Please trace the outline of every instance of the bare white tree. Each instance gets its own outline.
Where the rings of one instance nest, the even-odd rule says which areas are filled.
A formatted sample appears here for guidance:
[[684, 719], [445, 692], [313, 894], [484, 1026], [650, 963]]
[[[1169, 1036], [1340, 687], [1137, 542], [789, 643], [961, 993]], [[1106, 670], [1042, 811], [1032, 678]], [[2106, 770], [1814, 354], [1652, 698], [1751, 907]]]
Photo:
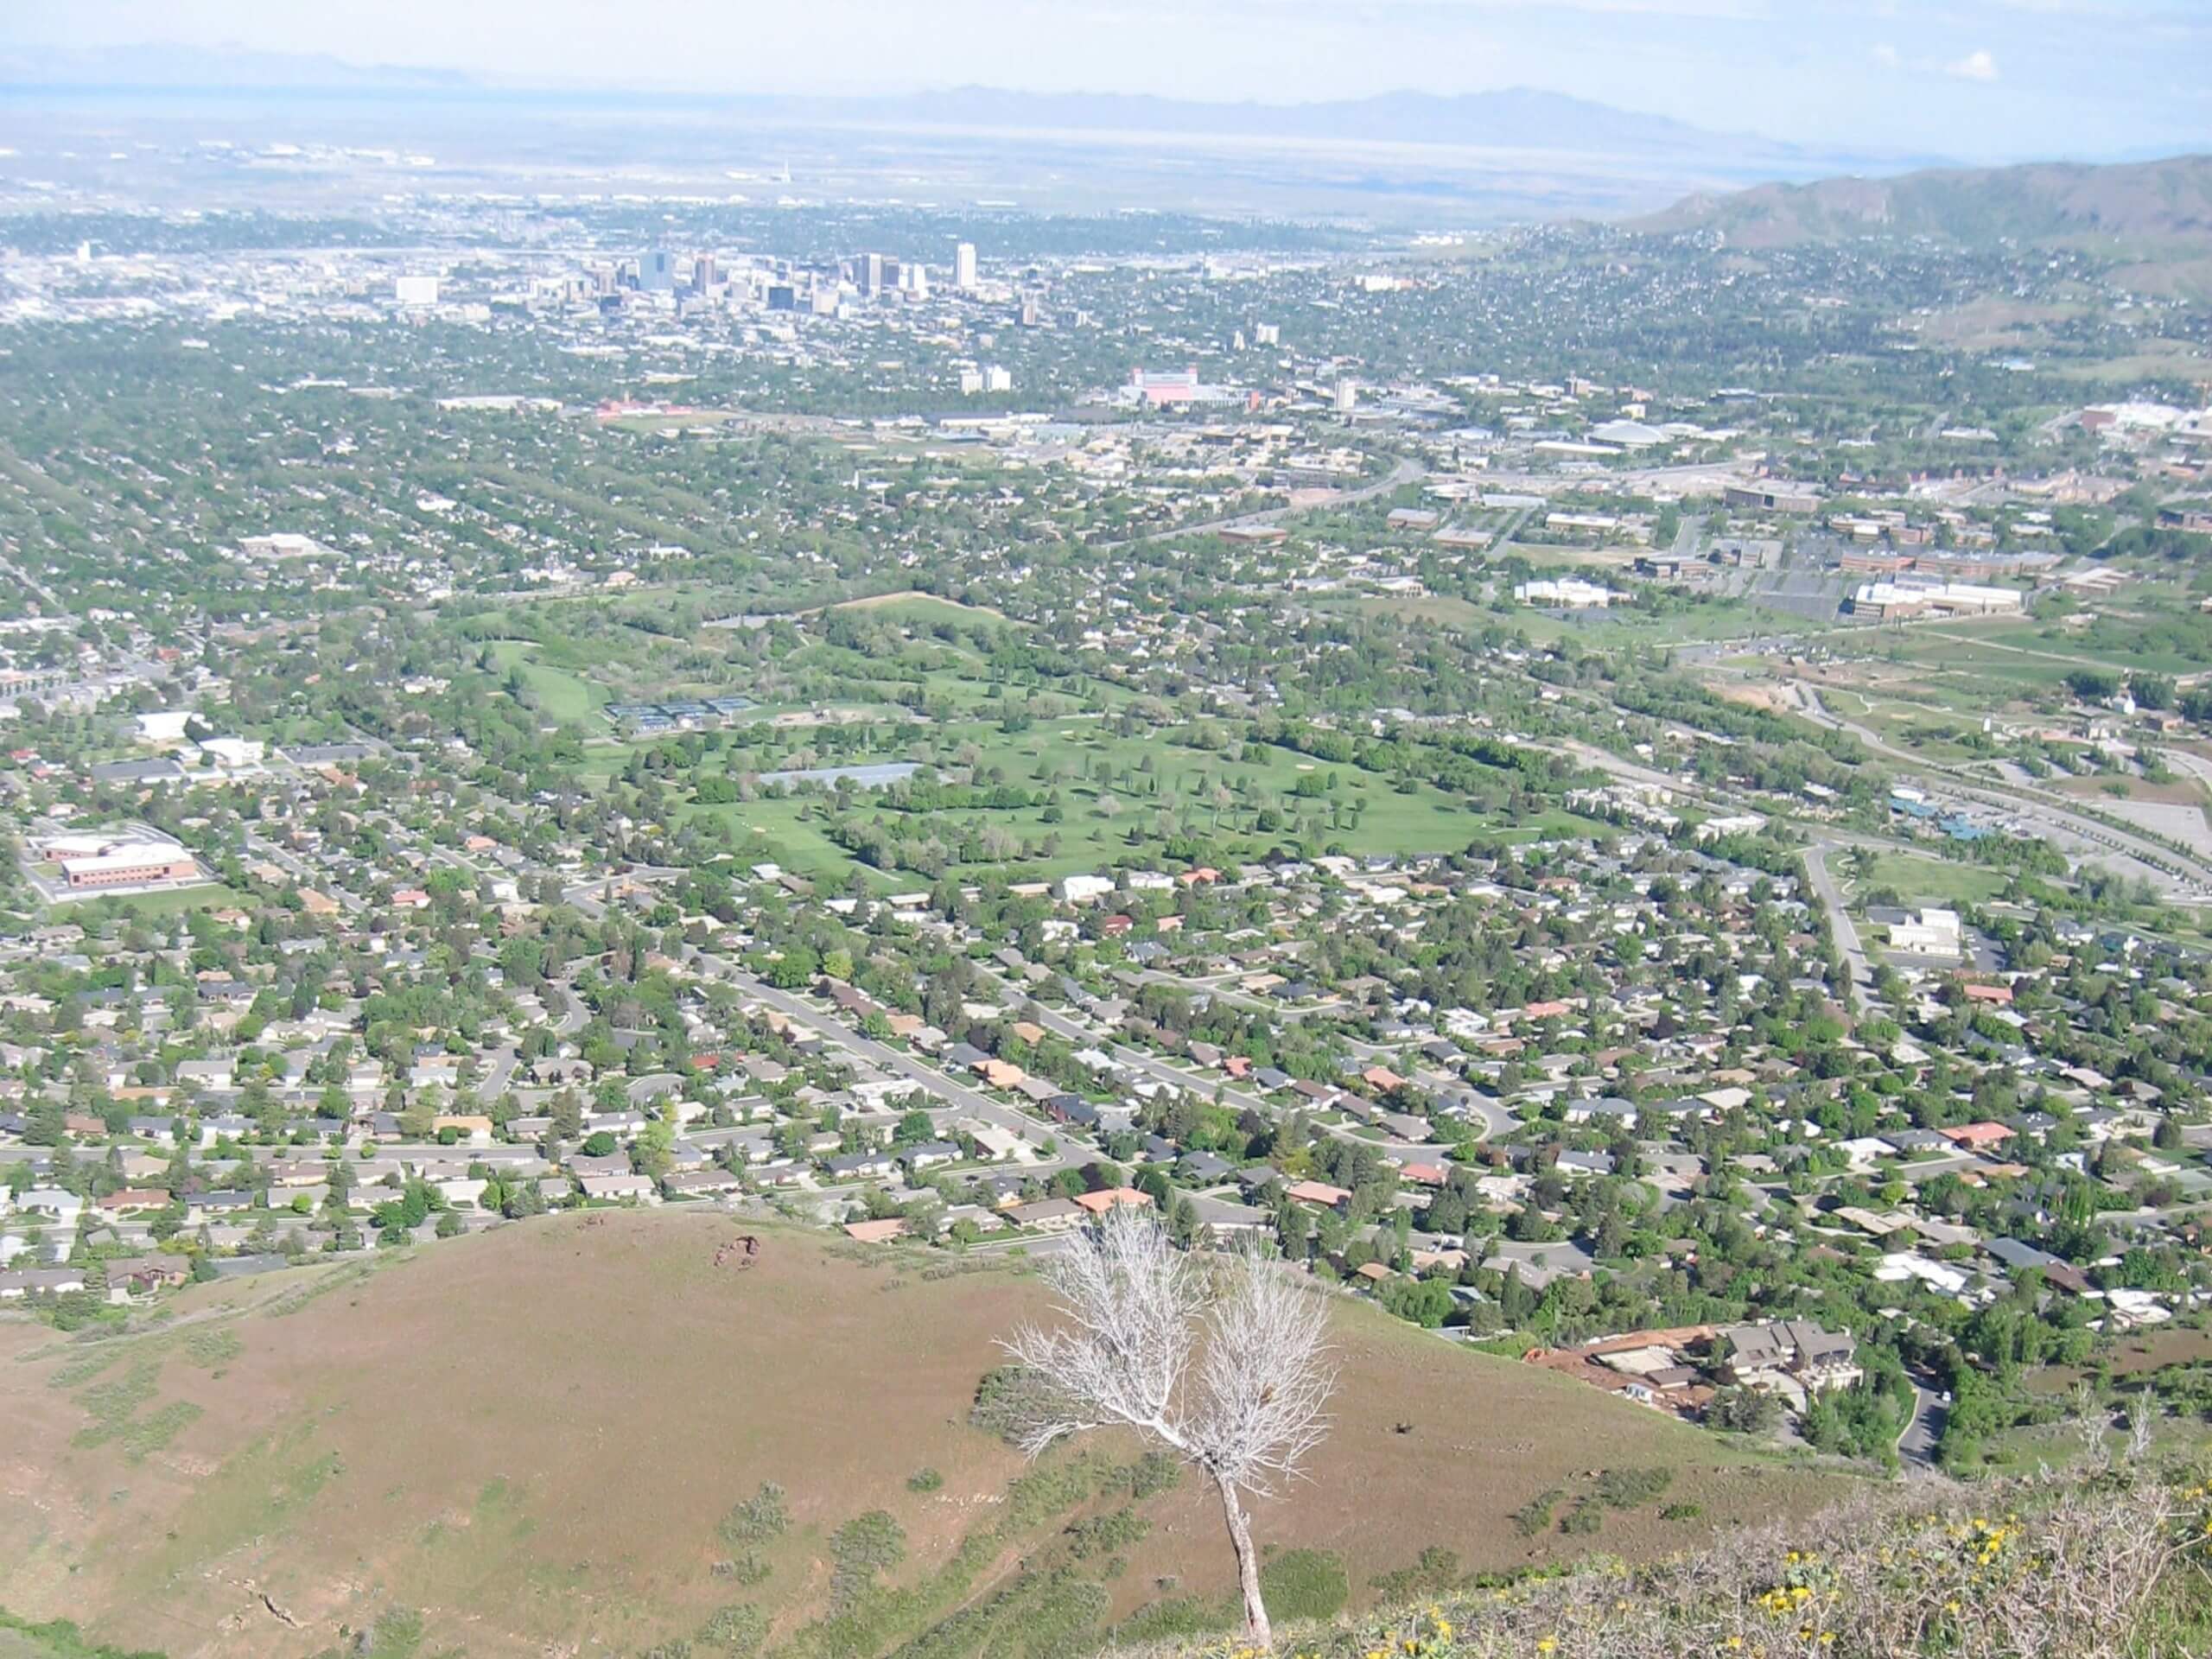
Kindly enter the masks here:
[[2156, 1408], [2149, 1387], [2145, 1386], [2130, 1397], [2126, 1410], [2129, 1433], [2126, 1457], [2130, 1462], [2140, 1462], [2147, 1457], [2152, 1447], [2156, 1418]]
[[1337, 1380], [1326, 1338], [1326, 1299], [1253, 1247], [1204, 1262], [1177, 1249], [1152, 1209], [1121, 1205], [1041, 1268], [1065, 1323], [1051, 1328], [1024, 1325], [1001, 1345], [1046, 1384], [1045, 1397], [1018, 1439], [1033, 1459], [1063, 1437], [1111, 1424], [1131, 1427], [1181, 1457], [1214, 1482], [1235, 1553], [1249, 1638], [1263, 1651], [1273, 1645], [1245, 1498], [1268, 1496], [1301, 1474], [1305, 1460], [1327, 1433], [1326, 1404]]

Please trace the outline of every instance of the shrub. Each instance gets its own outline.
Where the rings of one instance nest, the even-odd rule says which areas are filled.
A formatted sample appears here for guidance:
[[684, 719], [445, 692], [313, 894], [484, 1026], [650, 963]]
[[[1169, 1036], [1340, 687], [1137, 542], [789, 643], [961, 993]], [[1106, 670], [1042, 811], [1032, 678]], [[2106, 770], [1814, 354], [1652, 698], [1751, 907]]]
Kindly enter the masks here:
[[832, 1535], [831, 1604], [840, 1611], [851, 1607], [874, 1583], [878, 1573], [895, 1568], [904, 1559], [906, 1546], [902, 1528], [887, 1511], [871, 1510], [846, 1522]]
[[1604, 1470], [1595, 1484], [1594, 1495], [1599, 1502], [1612, 1509], [1628, 1510], [1655, 1500], [1671, 1484], [1675, 1471], [1665, 1467], [1635, 1467]]
[[1046, 1395], [1045, 1386], [1035, 1372], [1021, 1366], [1006, 1365], [987, 1371], [978, 1382], [969, 1413], [970, 1425], [1013, 1443], [1027, 1423], [1033, 1420]]
[[1072, 1558], [1080, 1560], [1129, 1547], [1141, 1541], [1150, 1529], [1150, 1523], [1129, 1507], [1073, 1523], [1065, 1529]]
[[1271, 1616], [1283, 1621], [1328, 1619], [1342, 1611], [1349, 1599], [1350, 1586], [1344, 1560], [1333, 1552], [1299, 1548], [1283, 1553], [1264, 1565], [1261, 1573], [1262, 1591]]
[[1455, 1551], [1432, 1545], [1422, 1551], [1413, 1567], [1375, 1576], [1370, 1585], [1384, 1602], [1407, 1601], [1421, 1595], [1439, 1595], [1455, 1586], [1462, 1576], [1461, 1560]]
[[1719, 1390], [1707, 1408], [1705, 1420], [1710, 1426], [1725, 1430], [1749, 1433], [1764, 1433], [1772, 1428], [1779, 1418], [1780, 1408], [1773, 1397], [1759, 1390], [1740, 1386], [1733, 1386]]
[[788, 1523], [785, 1490], [772, 1482], [763, 1482], [756, 1495], [738, 1503], [719, 1525], [719, 1533], [725, 1541], [736, 1546], [764, 1544], [780, 1535]]
[[1562, 1659], [1713, 1659], [1713, 1655], [1796, 1659], [2126, 1659], [2202, 1650], [2203, 1567], [2212, 1563], [2212, 1487], [2176, 1491], [2125, 1471], [2081, 1479], [2047, 1478], [1985, 1484], [1970, 1492], [1932, 1483], [1865, 1492], [1823, 1515], [1726, 1532], [1700, 1550], [1623, 1576], [1617, 1564], [1596, 1560], [1578, 1569], [1452, 1593], [1344, 1630], [1301, 1635], [1296, 1649], [1320, 1659], [1419, 1652], [1426, 1659], [1494, 1659], [1543, 1653]]
[[697, 1637], [698, 1643], [735, 1656], [749, 1656], [758, 1649], [767, 1631], [768, 1621], [759, 1608], [750, 1604], [733, 1604], [718, 1610], [702, 1628]]
[[1203, 1638], [1227, 1630], [1241, 1623], [1241, 1613], [1223, 1601], [1185, 1596], [1156, 1602], [1138, 1611], [1113, 1630], [1115, 1646], [1141, 1649], [1187, 1638]]
[[1179, 1484], [1182, 1470], [1179, 1461], [1168, 1454], [1155, 1451], [1147, 1451], [1128, 1467], [1129, 1487], [1132, 1498], [1141, 1501], [1161, 1492], [1173, 1490]]
[[906, 1484], [908, 1491], [918, 1493], [930, 1493], [940, 1490], [944, 1483], [942, 1474], [933, 1468], [925, 1467], [908, 1478]]
[[1539, 1494], [1511, 1515], [1510, 1518], [1521, 1537], [1532, 1537], [1548, 1529], [1555, 1508], [1565, 1494], [1557, 1489], [1551, 1489]]

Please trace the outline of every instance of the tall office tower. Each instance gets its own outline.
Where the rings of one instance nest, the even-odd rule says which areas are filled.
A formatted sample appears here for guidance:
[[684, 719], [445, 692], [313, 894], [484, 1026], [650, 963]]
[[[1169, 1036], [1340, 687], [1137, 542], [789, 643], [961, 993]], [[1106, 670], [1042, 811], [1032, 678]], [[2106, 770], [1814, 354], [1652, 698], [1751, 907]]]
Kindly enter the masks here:
[[695, 293], [706, 293], [716, 280], [717, 273], [715, 258], [711, 253], [702, 252], [694, 256], [691, 277], [691, 288]]
[[962, 242], [957, 245], [954, 271], [954, 285], [957, 289], [963, 292], [974, 290], [977, 283], [976, 250], [972, 243]]
[[858, 284], [862, 296], [873, 298], [880, 293], [884, 280], [884, 258], [880, 253], [868, 253], [861, 257]]
[[1036, 327], [1041, 325], [1041, 309], [1038, 296], [1033, 293], [1025, 293], [1021, 297], [1019, 317], [1020, 326], [1026, 327]]
[[619, 285], [619, 272], [613, 263], [601, 263], [592, 267], [591, 273], [594, 295], [599, 297], [607, 297], [615, 294]]
[[672, 254], [665, 249], [654, 249], [642, 254], [639, 260], [639, 288], [644, 291], [664, 292], [672, 291], [674, 284], [674, 262]]

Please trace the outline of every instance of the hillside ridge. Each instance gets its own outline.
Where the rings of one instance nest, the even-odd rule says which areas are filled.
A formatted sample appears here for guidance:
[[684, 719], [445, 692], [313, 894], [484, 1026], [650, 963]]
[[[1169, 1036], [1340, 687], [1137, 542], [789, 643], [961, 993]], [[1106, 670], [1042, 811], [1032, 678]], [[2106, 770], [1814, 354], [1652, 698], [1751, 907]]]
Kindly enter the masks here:
[[1645, 233], [1716, 231], [1730, 244], [1755, 249], [1847, 239], [1865, 236], [1922, 237], [1964, 245], [2087, 239], [2212, 246], [2212, 153], [2120, 164], [2041, 162], [1996, 168], [1942, 168], [1885, 178], [1839, 176], [1802, 184], [1772, 182], [1726, 194], [1694, 194], [1660, 213], [1630, 221], [1627, 228]]

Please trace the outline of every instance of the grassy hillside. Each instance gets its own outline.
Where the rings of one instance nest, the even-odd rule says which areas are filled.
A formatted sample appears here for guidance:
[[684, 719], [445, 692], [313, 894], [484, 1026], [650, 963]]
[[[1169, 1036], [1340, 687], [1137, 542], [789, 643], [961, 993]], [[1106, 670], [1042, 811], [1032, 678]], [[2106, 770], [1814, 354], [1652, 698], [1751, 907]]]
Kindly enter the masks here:
[[2003, 238], [2028, 242], [2094, 241], [2141, 248], [2187, 245], [2212, 249], [2212, 156], [2194, 156], [2126, 165], [2032, 164], [2005, 168], [1934, 170], [1885, 180], [1840, 177], [1803, 185], [1770, 184], [1722, 196], [1694, 195], [1632, 226], [1649, 232], [1719, 231], [1733, 245], [1758, 248], [1879, 234], [1929, 238], [1961, 244], [1989, 244]]
[[[12, 1426], [0, 1459], [0, 1605], [25, 1618], [73, 1618], [92, 1640], [174, 1655], [317, 1656], [343, 1642], [400, 1656], [642, 1652], [677, 1637], [712, 1652], [882, 1653], [1043, 1655], [1122, 1626], [1132, 1637], [1194, 1630], [1220, 1615], [1230, 1570], [1216, 1512], [1188, 1480], [1168, 1487], [1132, 1445], [1102, 1438], [1030, 1470], [968, 1414], [1001, 1333], [1040, 1299], [1017, 1263], [961, 1274], [939, 1257], [864, 1252], [811, 1233], [772, 1229], [750, 1268], [715, 1263], [736, 1223], [696, 1211], [557, 1217], [378, 1260], [191, 1289], [171, 1316], [137, 1335], [86, 1344], [23, 1321], [0, 1324], [0, 1416]], [[1338, 1421], [1307, 1489], [1257, 1514], [1279, 1591], [1307, 1611], [1373, 1599], [1372, 1580], [1448, 1549], [1462, 1569], [1515, 1567], [1606, 1552], [1649, 1558], [1695, 1543], [1712, 1524], [1805, 1509], [1836, 1490], [1835, 1478], [1789, 1470], [1535, 1368], [1455, 1351], [1363, 1305], [1346, 1304], [1338, 1324], [1344, 1370]]]

